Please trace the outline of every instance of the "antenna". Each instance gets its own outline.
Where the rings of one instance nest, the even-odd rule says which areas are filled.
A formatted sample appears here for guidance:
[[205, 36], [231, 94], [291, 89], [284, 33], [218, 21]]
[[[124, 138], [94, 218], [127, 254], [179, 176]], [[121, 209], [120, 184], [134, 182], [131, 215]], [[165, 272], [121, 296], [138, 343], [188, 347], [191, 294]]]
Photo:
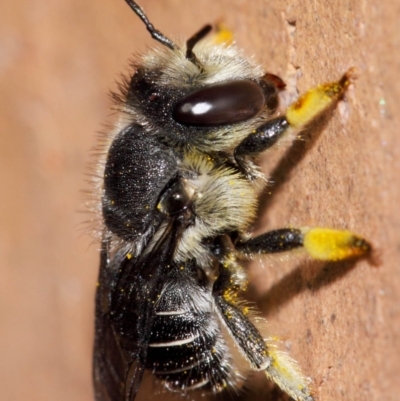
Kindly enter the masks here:
[[212, 30], [212, 26], [208, 24], [208, 25], [204, 26], [201, 30], [197, 32], [190, 38], [187, 41], [186, 58], [193, 63], [198, 66], [201, 66], [201, 64], [193, 52], [193, 49], [196, 44], [200, 41]]
[[174, 42], [173, 42], [156, 29], [154, 27], [150, 22], [147, 17], [143, 10], [135, 1], [131, 0], [125, 0], [126, 2], [135, 13], [143, 22], [150, 33], [153, 39], [157, 40], [157, 41], [173, 50], [177, 48]]

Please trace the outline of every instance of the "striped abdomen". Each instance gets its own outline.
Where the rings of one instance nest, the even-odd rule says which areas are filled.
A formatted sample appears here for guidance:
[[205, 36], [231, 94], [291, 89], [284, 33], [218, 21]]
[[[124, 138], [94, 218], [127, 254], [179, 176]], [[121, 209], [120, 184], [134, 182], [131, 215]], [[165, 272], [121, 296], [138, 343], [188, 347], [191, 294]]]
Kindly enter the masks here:
[[213, 310], [213, 304], [211, 294], [197, 284], [186, 280], [173, 280], [166, 284], [158, 303], [148, 350], [147, 367], [171, 390], [179, 391], [195, 389], [216, 392], [221, 390], [234, 381], [227, 348], [221, 336], [218, 322]]

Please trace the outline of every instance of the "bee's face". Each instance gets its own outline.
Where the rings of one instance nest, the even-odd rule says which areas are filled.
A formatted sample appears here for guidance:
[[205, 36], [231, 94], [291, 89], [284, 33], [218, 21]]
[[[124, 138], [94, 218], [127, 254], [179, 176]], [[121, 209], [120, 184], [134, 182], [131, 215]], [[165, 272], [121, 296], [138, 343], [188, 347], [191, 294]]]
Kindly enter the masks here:
[[[169, 140], [179, 142], [182, 146], [197, 145], [218, 135], [218, 131], [223, 133], [230, 127], [241, 124], [241, 131], [251, 128], [256, 118], [266, 118], [276, 109], [278, 102], [278, 89], [274, 82], [261, 74], [257, 65], [252, 65], [240, 55], [236, 48], [208, 44], [208, 47], [199, 46], [198, 59], [202, 66], [195, 65], [185, 58], [182, 50], [161, 49], [144, 58], [143, 63], [134, 67], [135, 71], [130, 81], [126, 83], [124, 90], [126, 98], [126, 111], [135, 113], [143, 125], [154, 131], [167, 129], [170, 136]], [[233, 77], [229, 72], [236, 65], [236, 73]], [[218, 58], [210, 57], [210, 53], [218, 54]], [[225, 147], [231, 146], [230, 141], [225, 141]]]

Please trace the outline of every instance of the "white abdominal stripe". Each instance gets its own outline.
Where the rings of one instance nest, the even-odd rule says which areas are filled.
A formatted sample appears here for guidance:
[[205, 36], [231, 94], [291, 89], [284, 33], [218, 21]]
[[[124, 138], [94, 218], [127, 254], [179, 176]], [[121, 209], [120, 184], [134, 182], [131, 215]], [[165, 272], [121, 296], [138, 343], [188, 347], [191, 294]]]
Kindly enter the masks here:
[[149, 343], [149, 347], [169, 347], [180, 346], [186, 344], [192, 343], [195, 339], [199, 337], [200, 335], [198, 332], [197, 334], [193, 334], [186, 338], [178, 339], [179, 340], [169, 341], [159, 342]]
[[[206, 379], [190, 385], [185, 385], [185, 390], [195, 390], [203, 387], [209, 384], [211, 379], [207, 378]], [[179, 391], [183, 388], [179, 387], [179, 383], [178, 381], [176, 382], [165, 382], [165, 386], [168, 390], [173, 391]]]
[[[174, 391], [189, 390], [202, 388], [215, 392], [225, 387], [226, 383], [232, 381], [232, 370], [229, 363], [227, 348], [220, 334], [220, 330], [217, 318], [209, 308], [209, 303], [203, 303], [204, 311], [194, 310], [184, 310], [175, 303], [164, 301], [173, 295], [167, 291], [164, 300], [159, 304], [155, 314], [152, 332], [148, 347], [147, 366], [164, 384], [167, 388]], [[163, 308], [159, 309], [161, 304]]]
[[184, 314], [188, 312], [187, 310], [178, 310], [174, 311], [160, 311], [155, 313], [156, 315], [163, 316], [167, 316], [180, 315]]

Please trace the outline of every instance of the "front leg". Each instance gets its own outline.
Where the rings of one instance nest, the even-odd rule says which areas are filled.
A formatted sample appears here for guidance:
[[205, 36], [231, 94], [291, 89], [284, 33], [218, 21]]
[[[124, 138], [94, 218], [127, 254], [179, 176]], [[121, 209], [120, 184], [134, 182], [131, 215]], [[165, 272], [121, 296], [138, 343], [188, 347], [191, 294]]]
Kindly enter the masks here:
[[284, 135], [296, 133], [303, 129], [311, 122], [323, 112], [331, 107], [342, 97], [353, 80], [355, 76], [354, 70], [350, 69], [339, 81], [320, 85], [308, 91], [295, 102], [288, 107], [285, 115], [273, 119], [267, 122], [258, 128], [241, 142], [234, 151], [234, 158], [239, 167], [246, 176], [250, 179], [254, 178], [247, 160], [248, 157], [256, 157], [261, 153], [276, 144]]

